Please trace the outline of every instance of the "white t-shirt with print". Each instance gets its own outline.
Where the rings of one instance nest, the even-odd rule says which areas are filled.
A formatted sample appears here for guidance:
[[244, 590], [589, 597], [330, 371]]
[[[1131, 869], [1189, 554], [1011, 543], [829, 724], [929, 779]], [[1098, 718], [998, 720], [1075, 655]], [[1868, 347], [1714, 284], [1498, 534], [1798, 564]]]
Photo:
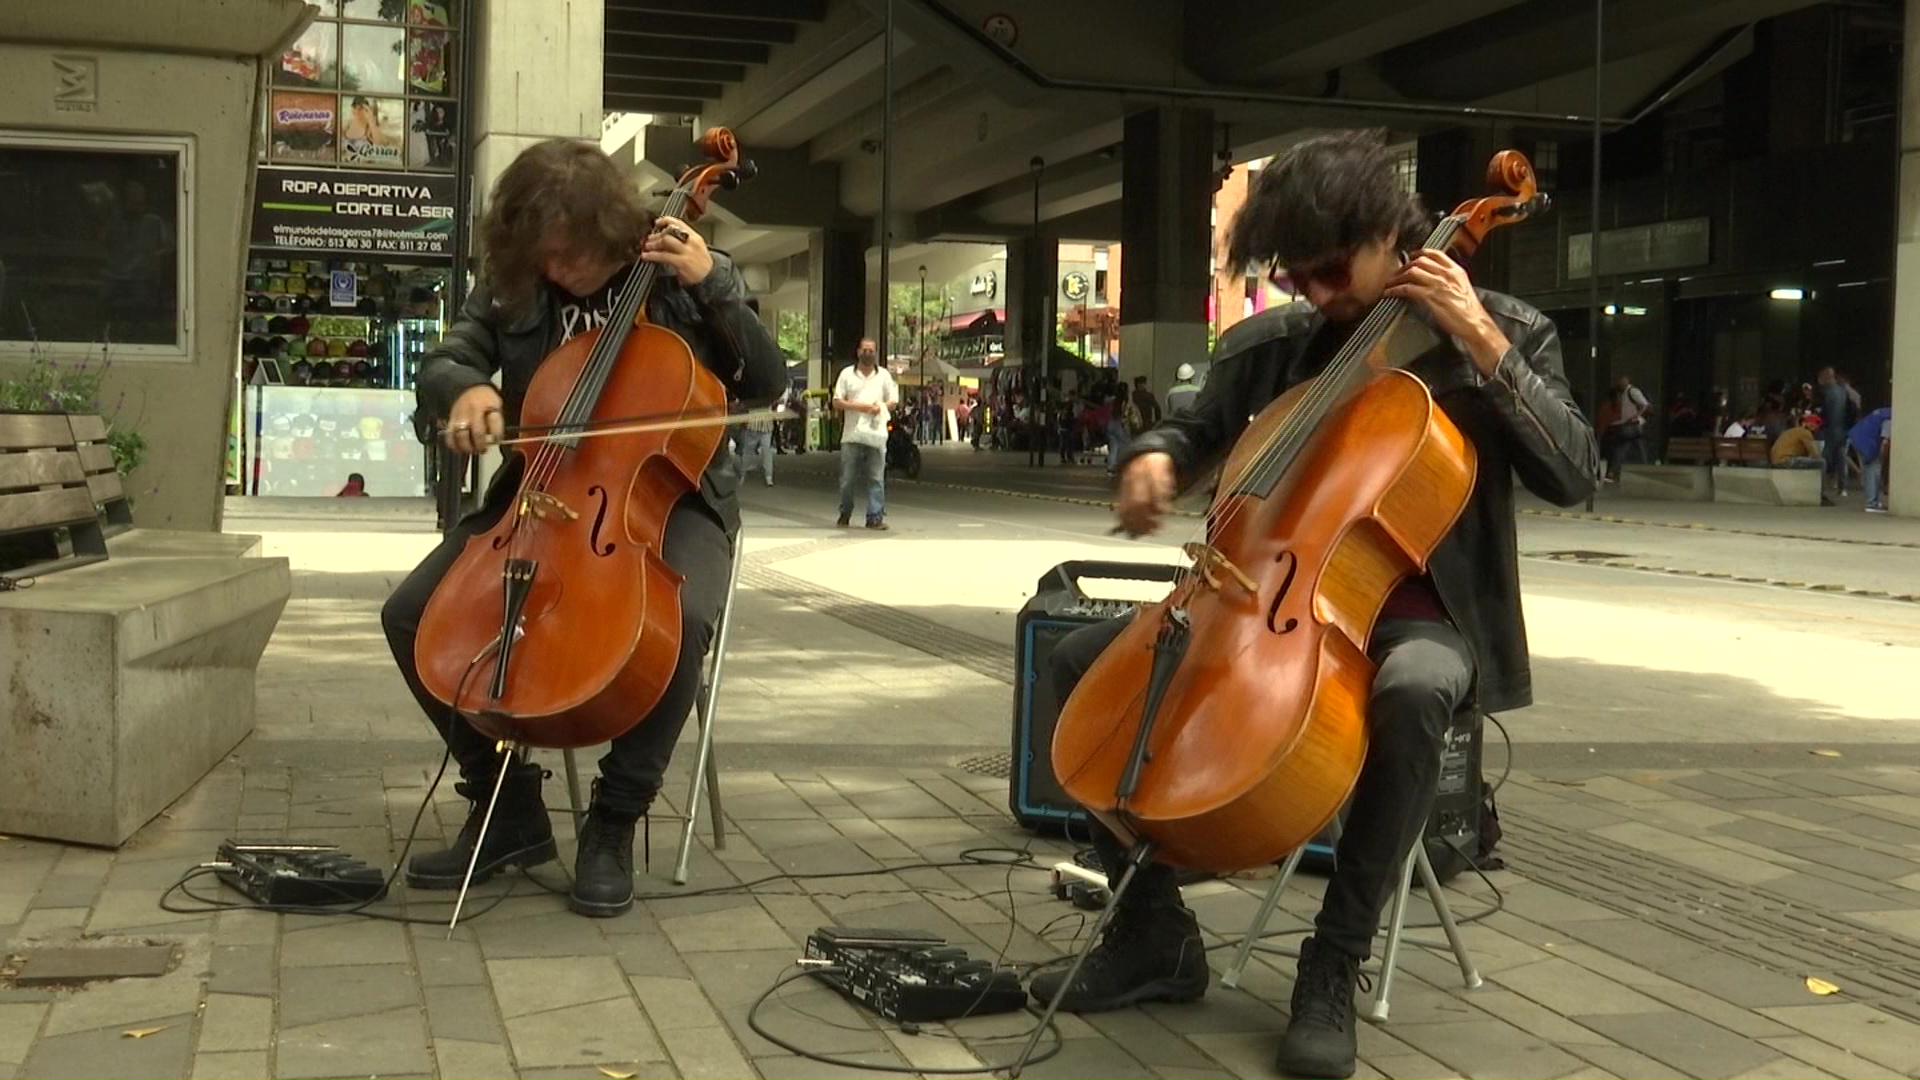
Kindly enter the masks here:
[[887, 440], [887, 424], [891, 414], [889, 408], [899, 402], [898, 390], [890, 373], [883, 367], [877, 367], [871, 375], [862, 375], [857, 364], [844, 369], [836, 383], [832, 398], [858, 404], [879, 404], [883, 406], [877, 413], [845, 412], [842, 441], [880, 448], [884, 448]]

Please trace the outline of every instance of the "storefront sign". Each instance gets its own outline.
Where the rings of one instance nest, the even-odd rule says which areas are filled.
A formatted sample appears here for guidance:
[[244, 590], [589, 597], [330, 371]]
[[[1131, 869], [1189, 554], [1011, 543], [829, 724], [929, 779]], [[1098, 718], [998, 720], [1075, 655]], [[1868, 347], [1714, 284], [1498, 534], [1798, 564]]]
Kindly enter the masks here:
[[257, 247], [345, 254], [452, 256], [456, 181], [454, 176], [345, 170], [260, 167], [257, 172], [252, 242]]
[[[1602, 276], [1644, 273], [1706, 265], [1710, 260], [1710, 220], [1707, 216], [1605, 230], [1601, 235]], [[1592, 237], [1590, 232], [1568, 236], [1566, 262], [1568, 281], [1588, 277], [1592, 263]]]

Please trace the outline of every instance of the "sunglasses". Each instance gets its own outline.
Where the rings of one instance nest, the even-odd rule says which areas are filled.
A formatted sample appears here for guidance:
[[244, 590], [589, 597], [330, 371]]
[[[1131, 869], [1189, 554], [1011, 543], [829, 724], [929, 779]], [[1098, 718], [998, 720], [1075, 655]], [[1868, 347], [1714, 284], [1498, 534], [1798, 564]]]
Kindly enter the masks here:
[[1310, 264], [1285, 267], [1276, 259], [1269, 267], [1268, 277], [1277, 287], [1294, 292], [1304, 292], [1310, 284], [1317, 282], [1327, 289], [1334, 291], [1344, 290], [1351, 284], [1352, 276], [1351, 269], [1353, 256], [1349, 254]]

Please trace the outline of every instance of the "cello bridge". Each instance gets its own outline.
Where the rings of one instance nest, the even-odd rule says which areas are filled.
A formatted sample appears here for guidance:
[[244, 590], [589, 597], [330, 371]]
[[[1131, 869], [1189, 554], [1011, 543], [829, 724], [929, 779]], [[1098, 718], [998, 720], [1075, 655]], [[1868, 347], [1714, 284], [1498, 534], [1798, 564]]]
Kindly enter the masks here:
[[1215, 592], [1221, 589], [1220, 573], [1224, 574], [1250, 593], [1258, 593], [1258, 586], [1248, 575], [1229, 560], [1216, 548], [1208, 544], [1197, 542], [1189, 542], [1183, 546], [1183, 551], [1194, 560], [1194, 568]]
[[570, 520], [577, 520], [580, 515], [554, 496], [544, 491], [530, 491], [523, 493], [520, 509], [523, 516], [531, 516], [540, 520], [550, 520], [561, 517]]

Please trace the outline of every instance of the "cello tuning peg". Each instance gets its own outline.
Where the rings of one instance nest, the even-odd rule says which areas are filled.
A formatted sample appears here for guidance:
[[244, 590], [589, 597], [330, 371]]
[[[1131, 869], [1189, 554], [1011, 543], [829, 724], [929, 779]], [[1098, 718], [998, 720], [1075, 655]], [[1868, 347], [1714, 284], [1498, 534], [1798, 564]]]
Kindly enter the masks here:
[[742, 159], [734, 171], [741, 182], [751, 181], [757, 178], [759, 172], [757, 163], [750, 159]]

